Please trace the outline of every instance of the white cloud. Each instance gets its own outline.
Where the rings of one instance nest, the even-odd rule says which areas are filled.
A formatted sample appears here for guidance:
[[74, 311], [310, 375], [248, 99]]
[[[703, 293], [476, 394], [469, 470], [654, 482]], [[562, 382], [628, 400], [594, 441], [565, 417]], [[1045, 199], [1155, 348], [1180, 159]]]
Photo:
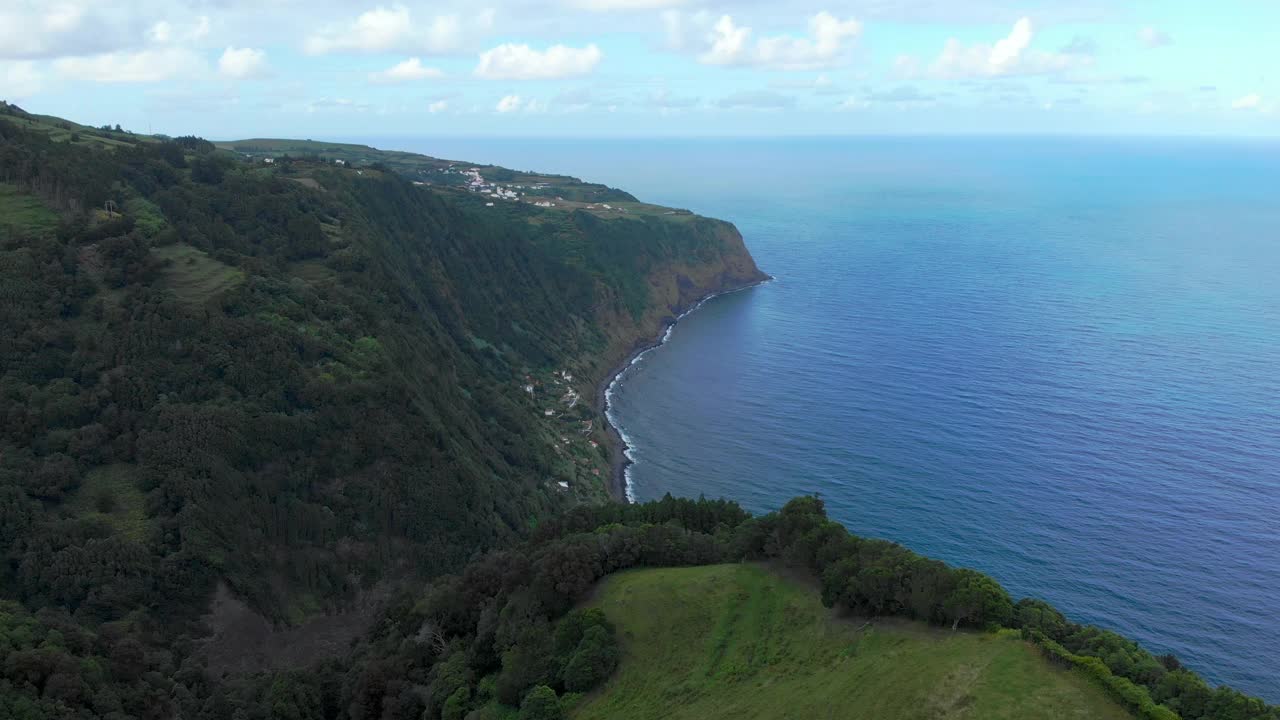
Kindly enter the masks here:
[[72, 3], [58, 3], [49, 8], [43, 18], [42, 24], [46, 30], [57, 32], [64, 32], [75, 28], [83, 18], [83, 10], [79, 5]]
[[203, 39], [209, 34], [211, 25], [209, 18], [206, 16], [200, 16], [197, 20], [196, 25], [187, 33], [186, 38], [190, 41], [197, 41]]
[[429, 113], [435, 114], [443, 112], [449, 108], [449, 100], [438, 100], [430, 103], [427, 108]]
[[369, 74], [369, 78], [372, 82], [383, 83], [394, 83], [415, 81], [427, 79], [440, 78], [444, 76], [444, 72], [437, 68], [423, 66], [419, 57], [413, 57], [399, 63], [386, 70]]
[[[677, 51], [686, 51], [694, 49], [695, 42], [692, 36], [696, 32], [705, 33], [706, 28], [712, 24], [712, 16], [704, 10], [699, 12], [687, 15], [676, 10], [666, 10], [660, 15], [666, 38], [666, 43], [669, 49]], [[697, 43], [701, 43], [701, 38], [697, 38]]]
[[669, 89], [664, 88], [646, 97], [644, 103], [649, 106], [654, 107], [664, 114], [695, 108], [700, 104], [700, 98], [693, 96], [674, 96]]
[[954, 37], [948, 40], [939, 56], [923, 72], [916, 58], [902, 55], [895, 60], [895, 73], [901, 77], [925, 76], [944, 79], [956, 79], [1041, 74], [1050, 74], [1090, 65], [1093, 61], [1091, 56], [1073, 52], [1050, 53], [1029, 50], [1036, 33], [1031, 18], [1023, 17], [1016, 22], [1008, 35], [992, 45], [982, 43], [966, 46]]
[[[162, 3], [158, 0], [138, 0], [126, 3], [110, 3], [97, 0], [0, 0], [0, 59], [51, 59], [89, 56], [112, 52], [141, 50], [159, 45], [199, 42], [210, 33], [210, 18], [179, 15], [172, 3]], [[229, 15], [234, 14], [234, 3], [222, 9]]]
[[149, 41], [158, 44], [165, 44], [176, 41], [195, 42], [203, 39], [209, 34], [211, 26], [208, 16], [200, 16], [187, 30], [179, 35], [175, 30], [173, 24], [166, 20], [156, 21], [147, 31], [146, 36]]
[[780, 70], [809, 70], [833, 67], [845, 62], [851, 44], [862, 32], [862, 24], [853, 18], [843, 20], [823, 10], [808, 19], [808, 36], [772, 35], [752, 40], [754, 31], [750, 27], [739, 25], [727, 13], [714, 20], [705, 13], [685, 15], [675, 11], [669, 11], [662, 15], [669, 45], [672, 49], [698, 52], [697, 60], [704, 64], [726, 66], [752, 66]]
[[1261, 95], [1257, 93], [1252, 93], [1241, 97], [1232, 102], [1231, 108], [1235, 110], [1255, 110], [1261, 107], [1262, 101]]
[[499, 100], [495, 107], [496, 112], [504, 114], [509, 114], [518, 112], [531, 113], [542, 112], [546, 110], [546, 104], [533, 98], [526, 99], [519, 95], [512, 94], [505, 96]]
[[35, 63], [28, 61], [18, 61], [16, 62], [0, 62], [0, 97], [12, 100], [22, 99], [38, 93], [42, 85], [42, 75], [36, 70]]
[[894, 104], [899, 106], [913, 104], [929, 104], [935, 101], [936, 97], [921, 92], [915, 87], [908, 84], [887, 90], [868, 92], [864, 98], [869, 102]]
[[317, 54], [339, 51], [361, 51], [370, 52], [387, 51], [406, 41], [411, 33], [412, 25], [409, 10], [402, 5], [388, 9], [380, 6], [358, 16], [350, 26], [313, 35], [306, 40], [304, 48], [308, 53]]
[[529, 45], [507, 43], [481, 53], [475, 72], [477, 76], [489, 79], [552, 79], [584, 75], [593, 71], [602, 58], [602, 53], [594, 43], [582, 48], [575, 48], [562, 45], [553, 45], [545, 51], [534, 50]]
[[455, 53], [468, 47], [474, 35], [488, 31], [493, 25], [495, 14], [493, 10], [482, 10], [467, 21], [455, 14], [436, 16], [424, 25], [416, 22], [408, 8], [402, 5], [395, 5], [389, 8], [380, 6], [359, 15], [349, 24], [329, 27], [308, 37], [303, 46], [308, 54], [323, 54], [339, 52], [373, 53], [397, 51], [418, 51], [436, 54]]
[[158, 21], [149, 29], [148, 34], [149, 39], [158, 43], [166, 43], [170, 41], [172, 34], [172, 26], [166, 21]]
[[709, 37], [710, 47], [699, 56], [699, 61], [706, 64], [723, 65], [743, 64], [750, 47], [749, 42], [752, 28], [736, 26], [730, 15], [723, 15], [716, 23]]
[[363, 113], [374, 109], [370, 103], [344, 98], [322, 98], [306, 104], [306, 112], [311, 113], [331, 111], [336, 112], [350, 112]]
[[925, 94], [912, 85], [904, 85], [884, 90], [866, 90], [862, 96], [849, 96], [837, 105], [837, 110], [859, 110], [885, 106], [898, 109], [919, 108], [935, 104], [937, 99], [934, 95]]
[[1069, 43], [1060, 48], [1061, 53], [1069, 55], [1081, 55], [1092, 56], [1097, 55], [1099, 49], [1098, 44], [1093, 38], [1085, 36], [1075, 35]]
[[1000, 70], [1010, 67], [1016, 63], [1022, 54], [1029, 46], [1034, 35], [1031, 20], [1025, 17], [1016, 22], [1010, 35], [998, 41], [992, 49], [988, 59], [990, 66], [996, 70], [998, 75]]
[[250, 48], [237, 48], [228, 46], [221, 55], [218, 62], [218, 72], [225, 77], [243, 79], [262, 77], [268, 73], [265, 50]]
[[685, 4], [688, 0], [570, 0], [569, 5], [596, 12], [649, 10], [672, 7]]
[[108, 18], [88, 17], [82, 4], [70, 2], [41, 2], [37, 0], [4, 0], [0, 5], [0, 58], [31, 59], [94, 53], [121, 47], [131, 40], [118, 22], [106, 22]]
[[131, 52], [114, 52], [85, 57], [74, 57], [62, 58], [54, 61], [53, 68], [60, 75], [71, 79], [102, 83], [144, 83], [161, 81], [181, 76], [189, 76], [203, 72], [206, 68], [204, 61], [193, 52], [180, 48], [160, 48]]
[[809, 78], [796, 78], [792, 77], [774, 80], [770, 82], [770, 87], [781, 90], [804, 90], [823, 95], [843, 94], [843, 92], [832, 80], [827, 74], [820, 74], [815, 77]]
[[841, 20], [826, 12], [821, 12], [810, 18], [809, 27], [812, 38], [793, 38], [785, 36], [762, 38], [757, 45], [757, 64], [791, 70], [827, 67], [840, 58], [847, 41], [853, 41], [861, 34], [862, 25], [854, 19]]
[[1153, 27], [1148, 26], [1139, 30], [1137, 35], [1140, 42], [1145, 46], [1149, 48], [1156, 48], [1166, 46], [1173, 43], [1173, 39], [1168, 34]]
[[760, 91], [738, 91], [716, 101], [716, 105], [723, 109], [749, 109], [776, 110], [790, 108], [795, 106], [795, 98], [772, 91], [764, 90]]

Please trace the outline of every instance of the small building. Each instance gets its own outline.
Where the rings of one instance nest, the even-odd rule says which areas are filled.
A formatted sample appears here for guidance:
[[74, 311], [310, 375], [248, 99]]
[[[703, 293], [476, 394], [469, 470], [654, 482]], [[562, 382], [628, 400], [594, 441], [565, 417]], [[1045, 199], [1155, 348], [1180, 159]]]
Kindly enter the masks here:
[[274, 158], [270, 157], [266, 157], [263, 161], [267, 164], [272, 164], [275, 162]]
[[554, 415], [554, 410], [552, 409], [548, 409], [544, 410], [544, 416], [545, 416], [549, 417]]
[[334, 161], [334, 165], [345, 166], [347, 162], [341, 159], [335, 159]]

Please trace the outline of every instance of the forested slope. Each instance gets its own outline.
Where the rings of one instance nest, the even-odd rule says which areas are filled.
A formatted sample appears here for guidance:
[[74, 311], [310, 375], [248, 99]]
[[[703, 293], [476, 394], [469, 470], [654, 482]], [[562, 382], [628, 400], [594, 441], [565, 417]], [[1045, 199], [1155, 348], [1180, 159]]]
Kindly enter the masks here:
[[371, 593], [455, 568], [477, 551], [509, 543], [561, 507], [605, 497], [608, 460], [592, 403], [565, 401], [571, 390], [582, 395], [625, 350], [698, 295], [760, 279], [733, 227], [711, 219], [601, 218], [522, 205], [493, 209], [460, 194], [413, 184], [385, 167], [352, 168], [302, 160], [267, 165], [244, 161], [198, 138], [146, 138], [76, 125], [0, 106], [0, 584], [1, 620], [25, 636], [61, 633], [34, 668], [0, 682], [32, 683], [45, 696], [52, 678], [66, 676], [68, 699], [83, 702], [87, 691], [76, 667], [95, 654], [138, 653], [130, 682], [150, 683], [116, 699], [124, 716], [167, 717], [150, 676], [168, 677], [200, 657], [193, 642], [209, 631], [200, 621], [219, 582], [268, 621], [284, 625], [344, 609]]

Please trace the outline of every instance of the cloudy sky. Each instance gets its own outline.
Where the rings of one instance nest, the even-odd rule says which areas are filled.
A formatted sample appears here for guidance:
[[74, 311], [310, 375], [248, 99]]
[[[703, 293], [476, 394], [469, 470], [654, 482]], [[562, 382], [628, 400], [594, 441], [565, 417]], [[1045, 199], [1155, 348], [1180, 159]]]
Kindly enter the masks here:
[[1275, 0], [909, 0], [506, 0], [361, 2], [354, 0], [139, 0], [3, 0], [0, 4], [0, 96], [36, 112], [57, 114], [90, 124], [119, 123], [135, 130], [199, 134], [214, 138], [273, 135], [331, 137], [458, 135], [601, 136], [917, 133], [1032, 133], [1280, 135], [1280, 3]]

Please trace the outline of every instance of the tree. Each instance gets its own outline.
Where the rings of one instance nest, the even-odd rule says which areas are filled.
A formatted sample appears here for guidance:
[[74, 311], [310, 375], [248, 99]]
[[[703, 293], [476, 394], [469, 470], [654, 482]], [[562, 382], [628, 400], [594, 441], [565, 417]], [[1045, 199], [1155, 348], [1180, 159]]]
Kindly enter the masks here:
[[531, 690], [525, 697], [520, 707], [519, 720], [562, 720], [563, 714], [557, 695], [553, 689], [545, 685], [539, 685]]
[[564, 685], [567, 690], [575, 692], [584, 692], [591, 689], [609, 677], [618, 665], [618, 651], [615, 636], [603, 626], [597, 625], [587, 629], [576, 650], [566, 665], [562, 674]]
[[957, 573], [956, 587], [944, 602], [945, 613], [953, 620], [952, 625], [953, 630], [963, 621], [968, 621], [976, 625], [981, 625], [989, 623], [1002, 624], [1008, 622], [1013, 612], [1012, 602], [1007, 592], [991, 578], [976, 571], [962, 568]]
[[441, 713], [442, 720], [463, 720], [470, 708], [471, 692], [470, 688], [466, 686], [462, 686], [449, 696], [443, 706]]

